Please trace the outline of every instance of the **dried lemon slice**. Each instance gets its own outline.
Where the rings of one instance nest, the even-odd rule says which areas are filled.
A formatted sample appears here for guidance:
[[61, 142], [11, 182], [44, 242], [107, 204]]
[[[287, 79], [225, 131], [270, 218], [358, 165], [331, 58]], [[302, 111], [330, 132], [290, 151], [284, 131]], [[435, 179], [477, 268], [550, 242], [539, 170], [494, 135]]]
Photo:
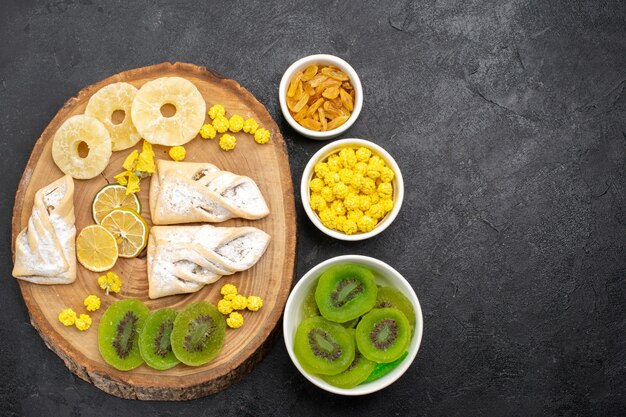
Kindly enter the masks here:
[[[53, 160], [63, 173], [68, 174], [77, 179], [89, 179], [98, 175], [104, 170], [108, 163], [112, 152], [110, 135], [105, 126], [94, 117], [85, 115], [74, 115], [66, 120], [58, 129], [53, 139], [52, 150]], [[78, 148], [84, 143], [88, 150], [86, 156], [81, 156]]]
[[95, 222], [99, 224], [104, 217], [114, 209], [123, 208], [129, 208], [137, 212], [141, 212], [141, 205], [139, 199], [135, 193], [127, 194], [126, 191], [126, 187], [118, 184], [109, 184], [102, 188], [96, 195], [92, 203], [92, 216]]
[[115, 264], [118, 258], [118, 247], [114, 236], [105, 228], [100, 225], [91, 225], [83, 228], [76, 240], [76, 252], [78, 261], [86, 268], [91, 271], [100, 272], [111, 269]]
[[125, 208], [122, 208], [113, 210], [103, 218], [100, 224], [115, 236], [118, 246], [119, 252], [119, 256], [125, 258], [132, 258], [138, 256], [147, 244], [149, 227], [146, 222], [138, 213], [133, 210]]
[[[192, 82], [180, 77], [163, 77], [145, 83], [136, 95], [131, 106], [131, 115], [133, 123], [142, 137], [152, 144], [171, 146], [183, 145], [191, 140], [197, 135], [205, 120], [206, 104], [198, 89]], [[166, 107], [173, 107], [175, 114], [166, 116]]]
[[[141, 138], [133, 123], [130, 115], [132, 102], [138, 90], [138, 89], [129, 83], [121, 82], [117, 82], [106, 86], [97, 91], [90, 99], [85, 110], [85, 114], [94, 117], [104, 124], [110, 134], [112, 143], [112, 150], [117, 151], [126, 149], [135, 145]], [[117, 111], [123, 112], [123, 119], [118, 124], [113, 118], [113, 114]]]

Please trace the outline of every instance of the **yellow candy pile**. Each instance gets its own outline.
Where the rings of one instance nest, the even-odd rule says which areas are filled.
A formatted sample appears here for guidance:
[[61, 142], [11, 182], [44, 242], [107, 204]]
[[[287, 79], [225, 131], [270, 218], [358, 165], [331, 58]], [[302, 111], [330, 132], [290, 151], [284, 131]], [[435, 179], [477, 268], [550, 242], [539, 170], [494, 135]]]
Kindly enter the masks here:
[[257, 121], [253, 118], [249, 118], [245, 120], [242, 116], [235, 114], [228, 118], [224, 106], [220, 104], [215, 104], [208, 110], [208, 114], [212, 121], [210, 124], [203, 125], [200, 130], [200, 134], [203, 139], [212, 139], [216, 137], [218, 133], [223, 134], [219, 140], [219, 145], [222, 150], [227, 151], [233, 150], [236, 146], [236, 138], [232, 135], [228, 134], [227, 132], [237, 133], [242, 131], [253, 136], [255, 141], [260, 144], [266, 144], [270, 139], [270, 133], [267, 129], [259, 128]]
[[242, 326], [244, 322], [243, 316], [239, 311], [243, 310], [258, 311], [263, 305], [263, 300], [257, 296], [251, 296], [247, 297], [239, 294], [236, 286], [232, 284], [226, 284], [221, 287], [220, 294], [224, 297], [218, 302], [217, 307], [221, 314], [228, 315], [226, 321], [227, 325], [232, 328], [238, 328]]
[[350, 235], [359, 232], [368, 232], [373, 230], [376, 226], [393, 207], [393, 181], [395, 174], [386, 164], [384, 160], [366, 147], [361, 147], [356, 150], [350, 147], [344, 147], [338, 152], [315, 164], [314, 169], [315, 175], [309, 184], [310, 194], [310, 206], [317, 214], [323, 225], [330, 229]]

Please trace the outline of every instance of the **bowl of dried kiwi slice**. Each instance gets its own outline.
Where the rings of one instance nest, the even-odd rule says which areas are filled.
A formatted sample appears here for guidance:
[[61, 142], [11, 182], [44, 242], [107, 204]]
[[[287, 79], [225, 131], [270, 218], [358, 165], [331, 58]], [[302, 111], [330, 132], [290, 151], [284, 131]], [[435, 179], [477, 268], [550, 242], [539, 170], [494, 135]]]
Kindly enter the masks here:
[[325, 54], [318, 54], [305, 57], [298, 60], [287, 69], [282, 78], [279, 87], [279, 100], [282, 112], [288, 123], [299, 133], [311, 139], [322, 140], [330, 139], [343, 133], [355, 122], [359, 115], [363, 104], [363, 89], [359, 78], [355, 70], [344, 60], [336, 56]]
[[421, 342], [423, 330], [423, 317], [418, 299], [409, 282], [398, 272], [386, 263], [371, 257], [356, 255], [345, 255], [329, 259], [312, 268], [299, 280], [287, 300], [283, 322], [284, 341], [288, 352], [294, 364], [304, 377], [320, 388], [336, 394], [354, 396], [369, 394], [387, 387], [403, 375], [415, 359]]

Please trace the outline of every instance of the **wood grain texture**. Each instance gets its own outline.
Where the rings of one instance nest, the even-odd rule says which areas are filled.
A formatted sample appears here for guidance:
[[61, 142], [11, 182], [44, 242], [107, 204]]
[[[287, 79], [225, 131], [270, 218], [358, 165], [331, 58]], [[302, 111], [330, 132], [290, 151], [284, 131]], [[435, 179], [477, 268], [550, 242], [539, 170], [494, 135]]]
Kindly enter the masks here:
[[[31, 212], [35, 191], [63, 175], [51, 158], [51, 140], [59, 126], [70, 116], [83, 113], [90, 96], [104, 86], [114, 82], [125, 81], [139, 87], [147, 81], [164, 76], [179, 76], [189, 79], [197, 86], [209, 106], [220, 102], [226, 107], [227, 113], [256, 118], [260, 125], [271, 131], [272, 139], [267, 145], [257, 145], [249, 134], [237, 133], [237, 148], [231, 152], [222, 152], [216, 142], [197, 138], [186, 145], [187, 161], [210, 162], [223, 169], [251, 177], [256, 181], [270, 207], [271, 215], [259, 221], [232, 220], [219, 224], [225, 226], [255, 226], [273, 236], [267, 252], [252, 269], [222, 279], [196, 293], [149, 300], [145, 256], [133, 259], [119, 259], [114, 269], [123, 279], [122, 293], [107, 296], [98, 288], [96, 280], [100, 274], [88, 271], [79, 265], [76, 282], [72, 284], [47, 286], [20, 281], [20, 288], [33, 324], [49, 348], [62, 358], [68, 368], [78, 376], [110, 394], [125, 398], [147, 400], [186, 400], [200, 397], [222, 390], [247, 373], [260, 361], [270, 346], [292, 284], [296, 250], [296, 221], [293, 188], [285, 143], [277, 126], [265, 108], [246, 90], [237, 83], [198, 66], [181, 63], [163, 63], [122, 72], [81, 90], [77, 96], [67, 101], [47, 127], [35, 145], [17, 191], [12, 221], [13, 250], [17, 235], [26, 225]], [[177, 366], [167, 371], [156, 371], [144, 365], [130, 372], [118, 371], [102, 361], [97, 346], [97, 325], [102, 314], [113, 301], [125, 298], [139, 298], [153, 311], [167, 306], [180, 310], [193, 301], [206, 300], [216, 304], [220, 298], [219, 289], [226, 282], [235, 283], [242, 294], [262, 296], [265, 306], [258, 312], [244, 312], [245, 324], [240, 330], [228, 330], [225, 343], [219, 355], [210, 363], [200, 367]], [[75, 180], [75, 203], [77, 231], [92, 223], [90, 206], [94, 195], [102, 186], [114, 181], [113, 176], [122, 170], [122, 162], [133, 149], [140, 149], [141, 142], [133, 148], [113, 153], [109, 164], [102, 175], [90, 180]], [[88, 332], [80, 332], [73, 327], [64, 327], [56, 317], [63, 308], [72, 307], [79, 313], [85, 312], [82, 302], [88, 294], [98, 294], [102, 300], [102, 308], [91, 314], [95, 323]], [[143, 215], [150, 224], [148, 201], [149, 180], [142, 180], [140, 195]], [[156, 158], [168, 158], [166, 147], [154, 146]]]

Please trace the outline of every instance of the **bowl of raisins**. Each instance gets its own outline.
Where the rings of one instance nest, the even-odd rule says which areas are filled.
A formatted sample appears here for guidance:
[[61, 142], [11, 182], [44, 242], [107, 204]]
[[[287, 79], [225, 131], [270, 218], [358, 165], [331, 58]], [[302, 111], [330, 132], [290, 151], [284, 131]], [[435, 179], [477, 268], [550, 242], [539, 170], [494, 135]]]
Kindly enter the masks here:
[[332, 55], [321, 54], [304, 57], [292, 64], [283, 75], [279, 88], [279, 97], [281, 109], [286, 120], [297, 132], [311, 139], [324, 140], [333, 138], [345, 132], [357, 119], [361, 110], [363, 102], [363, 89], [359, 78], [356, 72], [345, 60]]

